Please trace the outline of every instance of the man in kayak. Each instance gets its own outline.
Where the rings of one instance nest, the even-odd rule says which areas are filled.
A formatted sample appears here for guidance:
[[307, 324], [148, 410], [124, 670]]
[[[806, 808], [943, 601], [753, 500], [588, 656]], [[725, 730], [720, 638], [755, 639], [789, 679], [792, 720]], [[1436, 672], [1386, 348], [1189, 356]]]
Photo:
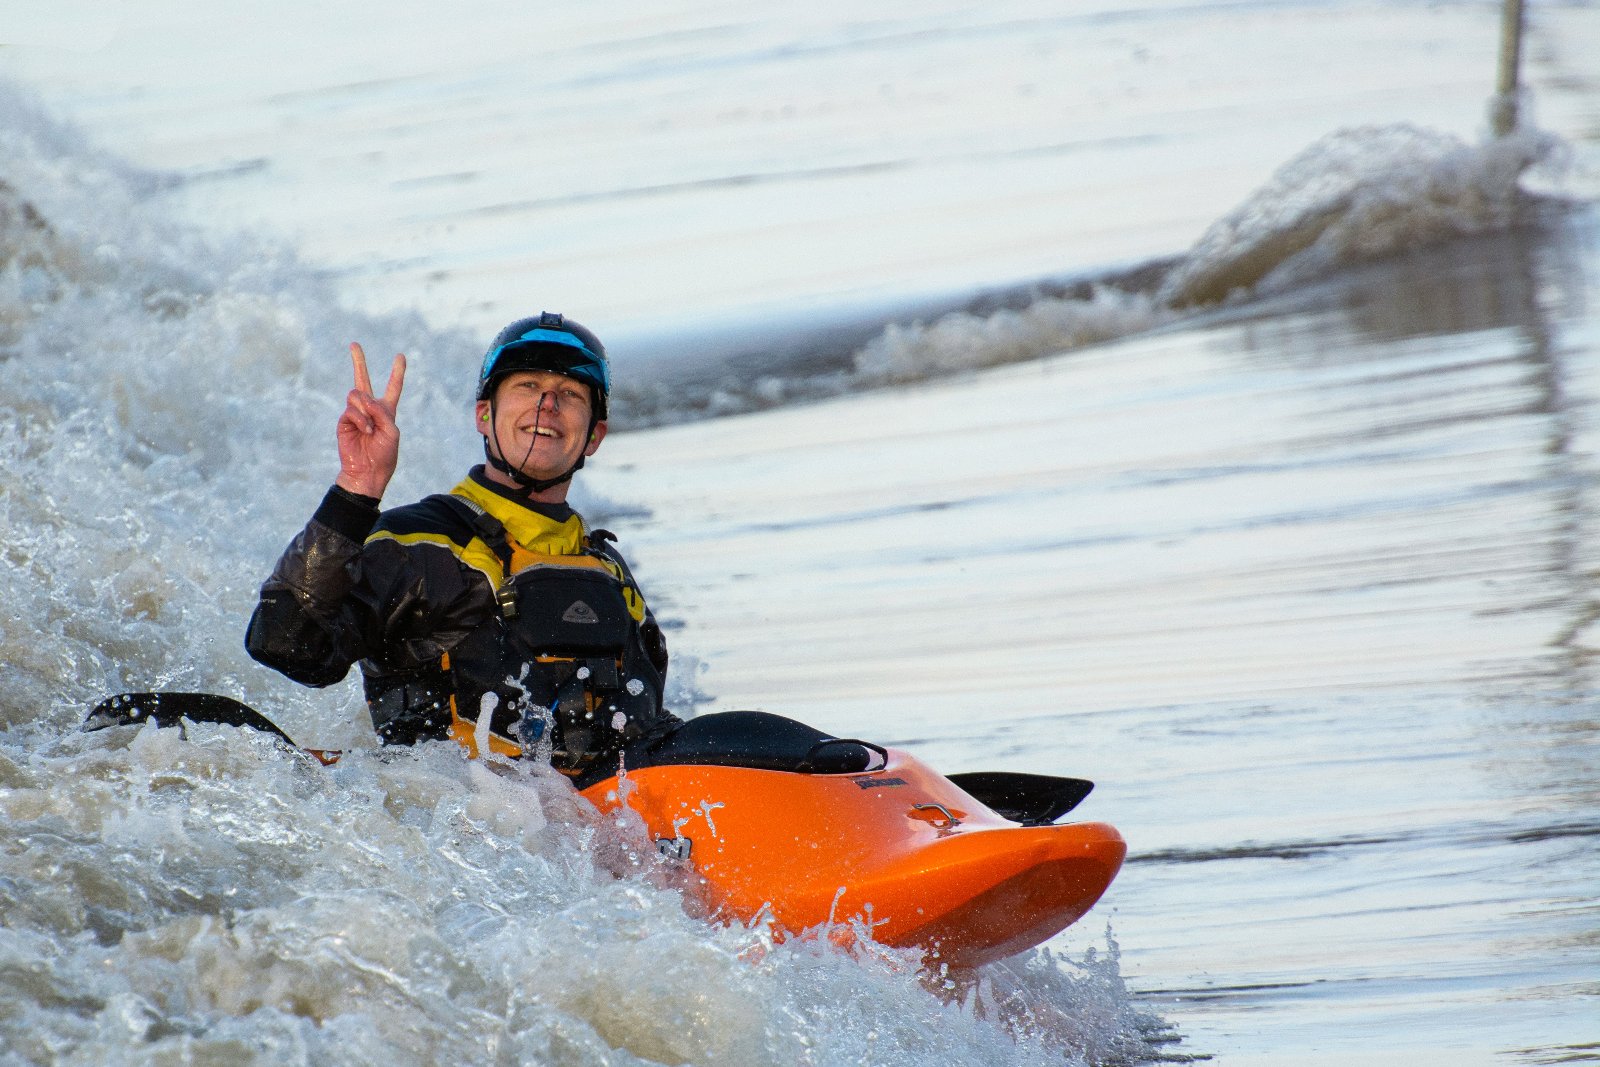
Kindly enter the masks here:
[[605, 439], [611, 378], [605, 350], [593, 332], [559, 314], [545, 313], [511, 323], [495, 338], [481, 365], [474, 418], [487, 458], [449, 492], [381, 513], [378, 506], [397, 465], [399, 433], [395, 418], [405, 373], [405, 357], [396, 356], [383, 396], [374, 394], [361, 346], [351, 344], [355, 382], [337, 426], [341, 471], [308, 524], [292, 541], [264, 585], [245, 640], [251, 656], [302, 684], [320, 687], [339, 682], [358, 660], [376, 732], [389, 745], [447, 737], [510, 755], [548, 751], [553, 764], [583, 785], [611, 775], [626, 751], [642, 751], [682, 722], [663, 707], [668, 655], [660, 629], [608, 531], [594, 530], [565, 502], [572, 478]]

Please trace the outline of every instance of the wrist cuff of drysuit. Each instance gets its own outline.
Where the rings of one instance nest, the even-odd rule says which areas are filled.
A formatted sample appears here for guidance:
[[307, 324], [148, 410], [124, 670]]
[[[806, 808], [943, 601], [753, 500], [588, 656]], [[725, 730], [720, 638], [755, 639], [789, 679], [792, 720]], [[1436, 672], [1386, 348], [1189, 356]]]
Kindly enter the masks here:
[[359, 544], [364, 541], [378, 520], [380, 513], [377, 498], [353, 493], [334, 484], [329, 490], [313, 516], [313, 520]]

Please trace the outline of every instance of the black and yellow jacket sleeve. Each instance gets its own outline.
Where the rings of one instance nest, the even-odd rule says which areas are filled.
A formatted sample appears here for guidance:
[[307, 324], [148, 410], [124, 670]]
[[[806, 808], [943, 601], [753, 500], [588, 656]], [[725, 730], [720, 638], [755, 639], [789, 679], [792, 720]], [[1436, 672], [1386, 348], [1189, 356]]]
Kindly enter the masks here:
[[[331, 488], [307, 526], [293, 539], [264, 584], [245, 639], [251, 656], [302, 684], [323, 687], [342, 680], [353, 663], [366, 660], [368, 674], [382, 676], [432, 671], [449, 648], [493, 615], [493, 592], [484, 576], [460, 565], [450, 553], [426, 549], [392, 538], [367, 539], [381, 523], [377, 506], [336, 487]], [[447, 507], [428, 507], [443, 537], [467, 541], [472, 534]]]

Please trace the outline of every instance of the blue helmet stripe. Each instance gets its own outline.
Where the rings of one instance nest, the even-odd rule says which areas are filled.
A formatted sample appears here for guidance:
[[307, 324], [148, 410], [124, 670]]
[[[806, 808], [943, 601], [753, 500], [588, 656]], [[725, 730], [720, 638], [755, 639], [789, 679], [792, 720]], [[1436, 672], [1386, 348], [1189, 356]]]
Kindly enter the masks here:
[[605, 395], [609, 393], [610, 383], [609, 367], [606, 361], [590, 349], [577, 337], [564, 331], [538, 328], [529, 331], [515, 339], [492, 349], [486, 355], [480, 374], [480, 388], [490, 377], [501, 354], [507, 350], [526, 343], [539, 342], [552, 343], [575, 349], [587, 356], [589, 361], [575, 364], [566, 373], [585, 380], [599, 387]]

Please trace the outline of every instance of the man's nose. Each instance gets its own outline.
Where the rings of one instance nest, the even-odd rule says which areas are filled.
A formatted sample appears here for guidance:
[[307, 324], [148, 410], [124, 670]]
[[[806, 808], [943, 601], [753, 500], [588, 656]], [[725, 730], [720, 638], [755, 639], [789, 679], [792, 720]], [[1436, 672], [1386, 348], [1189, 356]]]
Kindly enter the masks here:
[[559, 411], [559, 396], [554, 390], [547, 390], [541, 393], [539, 403], [539, 408], [553, 413]]

